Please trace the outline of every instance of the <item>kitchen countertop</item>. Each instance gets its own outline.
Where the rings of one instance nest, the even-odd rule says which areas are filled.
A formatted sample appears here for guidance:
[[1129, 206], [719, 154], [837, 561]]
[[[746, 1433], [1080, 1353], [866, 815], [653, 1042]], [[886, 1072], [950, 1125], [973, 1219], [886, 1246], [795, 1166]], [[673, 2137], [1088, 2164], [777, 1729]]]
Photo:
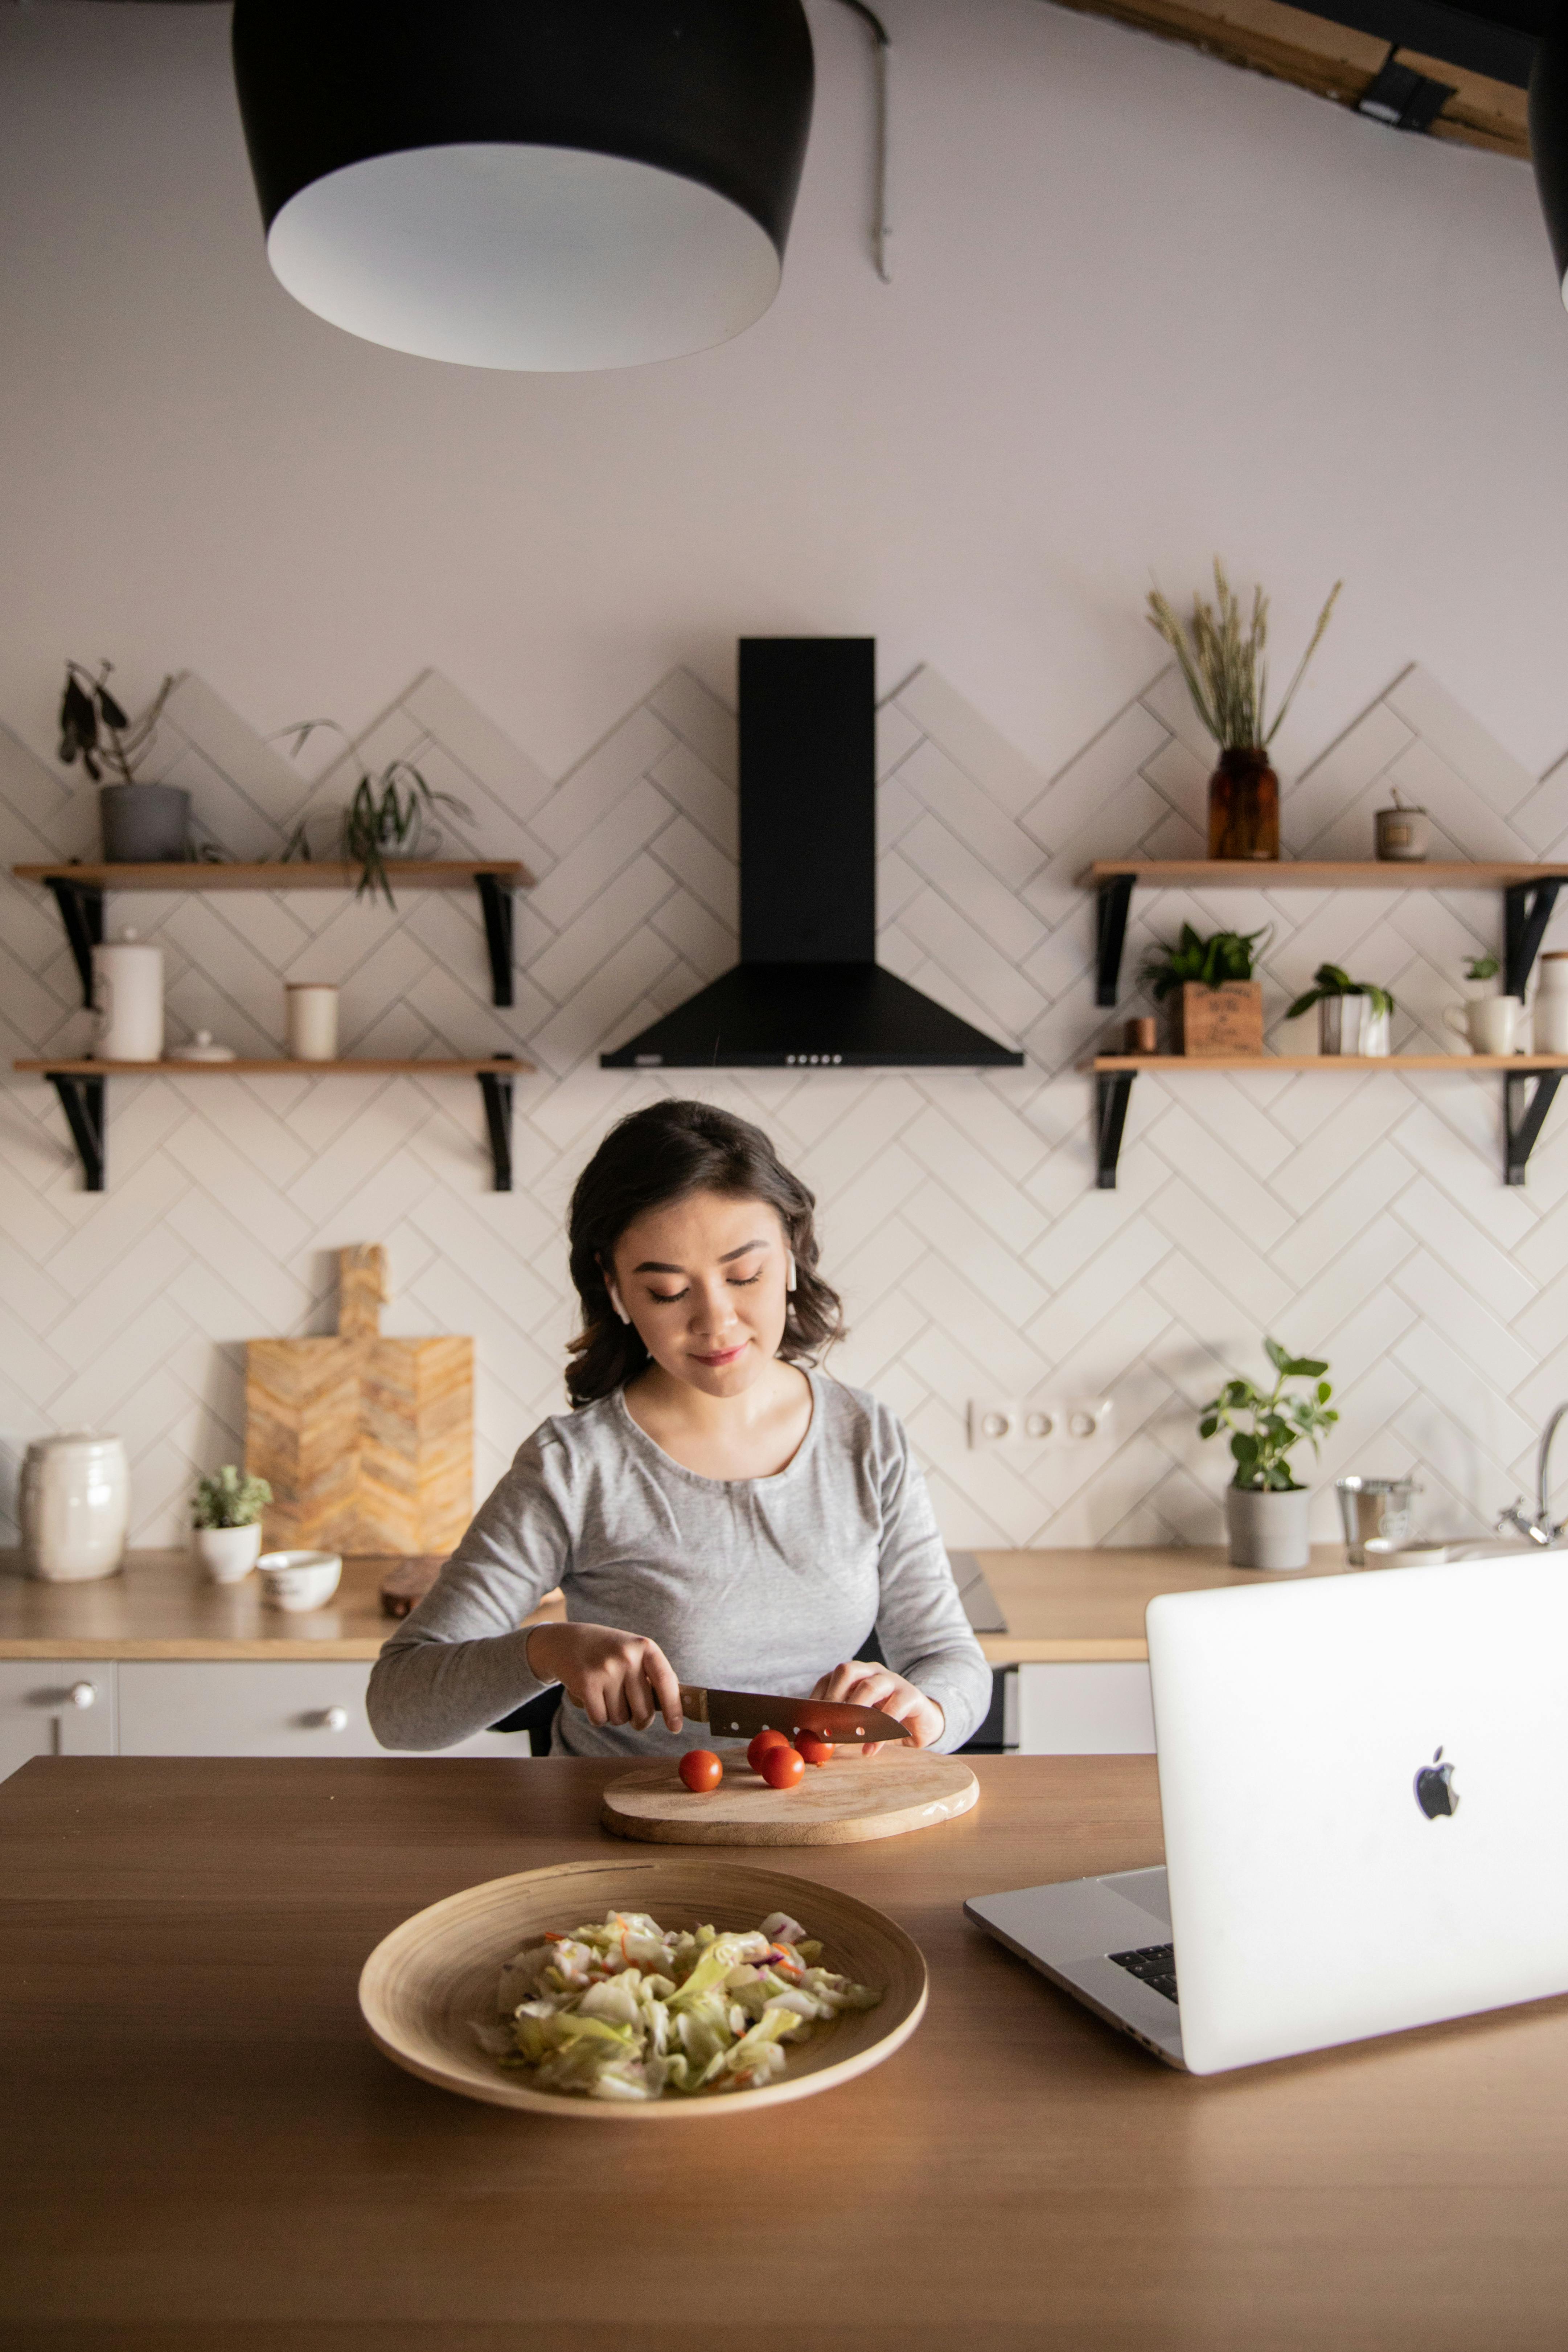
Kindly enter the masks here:
[[[0, 1659], [251, 1660], [374, 1660], [393, 1625], [379, 1609], [378, 1586], [392, 1559], [346, 1559], [340, 1591], [328, 1609], [303, 1616], [266, 1610], [254, 1575], [237, 1587], [209, 1584], [184, 1550], [132, 1551], [121, 1575], [91, 1583], [48, 1584], [24, 1577], [16, 1552], [0, 1553]], [[1158, 1592], [1258, 1581], [1256, 1573], [1228, 1569], [1223, 1546], [1163, 1549], [1075, 1549], [984, 1551], [974, 1554], [1007, 1621], [1008, 1633], [982, 1635], [982, 1647], [992, 1664], [1139, 1660], [1146, 1657], [1142, 1612]], [[1346, 1563], [1342, 1546], [1315, 1546], [1312, 1573], [1342, 1573]], [[552, 1600], [528, 1622], [562, 1615], [562, 1603]]]
[[63, 2352], [122, 2344], [166, 2352], [731, 2352], [827, 2340], [866, 2352], [1121, 2352], [1135, 2343], [1171, 2352], [1558, 2352], [1568, 2303], [1568, 2001], [1561, 2000], [1206, 2081], [1166, 2070], [963, 1922], [965, 1895], [1157, 1861], [1162, 1846], [1152, 1759], [975, 1759], [982, 1801], [958, 1822], [868, 1846], [769, 1852], [769, 1862], [882, 1906], [917, 1938], [932, 1970], [930, 2011], [910, 2043], [881, 2067], [801, 2106], [668, 2131], [537, 2119], [457, 2099], [397, 2071], [369, 2042], [355, 2009], [357, 1971], [375, 1942], [413, 1910], [489, 1877], [615, 1851], [595, 1827], [598, 1792], [614, 1765], [564, 1761], [37, 1759], [0, 1786], [0, 2052], [7, 2126], [0, 2137], [0, 2336]]

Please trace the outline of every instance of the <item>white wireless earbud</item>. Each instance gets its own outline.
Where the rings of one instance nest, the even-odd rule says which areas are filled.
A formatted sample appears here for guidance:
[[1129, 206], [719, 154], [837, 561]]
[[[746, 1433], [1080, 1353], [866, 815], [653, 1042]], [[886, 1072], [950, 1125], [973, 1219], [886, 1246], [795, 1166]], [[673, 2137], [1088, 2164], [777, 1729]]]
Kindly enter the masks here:
[[606, 1282], [606, 1287], [610, 1303], [616, 1316], [624, 1325], [629, 1325], [631, 1319], [622, 1302], [620, 1296], [613, 1282]]
[[795, 1256], [792, 1251], [786, 1254], [786, 1294], [794, 1296], [797, 1286], [796, 1267]]

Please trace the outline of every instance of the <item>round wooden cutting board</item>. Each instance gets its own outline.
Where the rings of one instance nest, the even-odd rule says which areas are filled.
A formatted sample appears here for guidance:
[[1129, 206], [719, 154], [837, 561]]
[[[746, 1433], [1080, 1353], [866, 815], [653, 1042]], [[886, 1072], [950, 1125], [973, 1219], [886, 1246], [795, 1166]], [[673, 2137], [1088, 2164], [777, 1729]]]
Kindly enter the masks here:
[[834, 1845], [880, 1839], [931, 1826], [964, 1813], [976, 1803], [980, 1790], [974, 1775], [959, 1758], [894, 1747], [869, 1760], [857, 1754], [807, 1769], [802, 1784], [791, 1790], [772, 1790], [737, 1752], [716, 1792], [696, 1795], [683, 1788], [674, 1760], [640, 1765], [608, 1785], [602, 1799], [601, 1825], [614, 1834], [629, 1839], [680, 1844], [770, 1846]]

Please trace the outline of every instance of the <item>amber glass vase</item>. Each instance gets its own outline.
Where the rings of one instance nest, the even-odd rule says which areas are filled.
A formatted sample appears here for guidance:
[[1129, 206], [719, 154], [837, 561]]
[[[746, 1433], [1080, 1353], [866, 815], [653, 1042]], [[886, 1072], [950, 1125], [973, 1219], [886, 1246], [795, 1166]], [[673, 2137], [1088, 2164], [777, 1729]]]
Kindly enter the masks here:
[[1211, 860], [1278, 861], [1279, 854], [1279, 782], [1263, 748], [1237, 748], [1223, 750], [1208, 787], [1208, 854]]

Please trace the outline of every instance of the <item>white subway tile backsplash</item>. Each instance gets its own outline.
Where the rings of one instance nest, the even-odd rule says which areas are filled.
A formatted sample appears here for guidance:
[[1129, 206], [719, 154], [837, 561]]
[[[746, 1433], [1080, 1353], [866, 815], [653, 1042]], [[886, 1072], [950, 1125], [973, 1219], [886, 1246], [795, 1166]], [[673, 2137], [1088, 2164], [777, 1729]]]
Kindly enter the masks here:
[[[1091, 856], [1199, 850], [1209, 751], [1173, 671], [1163, 673], [1048, 783], [934, 672], [920, 670], [879, 713], [884, 961], [993, 1034], [1027, 1040], [1021, 1072], [601, 1074], [592, 1057], [733, 961], [737, 896], [734, 718], [690, 672], [677, 671], [554, 786], [446, 679], [426, 672], [359, 740], [359, 758], [412, 757], [476, 809], [448, 842], [528, 858], [542, 882], [517, 902], [517, 1005], [492, 1007], [477, 900], [405, 892], [395, 909], [314, 892], [112, 901], [110, 926], [131, 920], [165, 948], [173, 1034], [200, 1024], [266, 1052], [281, 1042], [283, 979], [319, 976], [342, 985], [345, 1043], [462, 1055], [506, 1042], [542, 1066], [516, 1086], [513, 1195], [489, 1192], [477, 1088], [453, 1079], [120, 1081], [111, 1090], [109, 1193], [82, 1195], [54, 1099], [32, 1078], [5, 1086], [0, 1119], [6, 1254], [0, 1265], [0, 1436], [10, 1445], [80, 1411], [122, 1428], [135, 1461], [139, 1536], [177, 1539], [191, 1470], [238, 1451], [245, 1336], [331, 1327], [333, 1246], [385, 1237], [393, 1254], [389, 1329], [475, 1332], [480, 1479], [495, 1476], [534, 1420], [561, 1407], [560, 1353], [573, 1323], [560, 1224], [574, 1172], [611, 1120], [656, 1092], [691, 1091], [760, 1118], [820, 1196], [825, 1268], [844, 1291], [853, 1332], [839, 1362], [907, 1416], [950, 1542], [1214, 1540], [1226, 1459], [1195, 1439], [1194, 1412], [1231, 1367], [1260, 1372], [1263, 1331], [1330, 1354], [1345, 1417], [1315, 1475], [1417, 1461], [1434, 1514], [1479, 1527], [1526, 1477], [1539, 1414], [1568, 1387], [1568, 1118], [1550, 1121], [1524, 1192], [1501, 1187], [1499, 1090], [1473, 1077], [1205, 1073], [1138, 1081], [1116, 1192], [1093, 1189], [1089, 1083], [1071, 1066], [1132, 1007], [1141, 957], [1181, 922], [1274, 927], [1265, 988], [1276, 1045], [1284, 1002], [1325, 956], [1394, 985], [1414, 1037], [1435, 1044], [1464, 958], [1500, 935], [1494, 894], [1140, 893], [1116, 1012], [1092, 1003], [1093, 905], [1075, 879]], [[1357, 856], [1395, 767], [1467, 850], [1533, 856], [1568, 833], [1568, 762], [1538, 786], [1421, 672], [1410, 671], [1283, 794], [1284, 835], [1299, 853], [1334, 839]], [[342, 795], [349, 756], [283, 761], [195, 678], [175, 696], [179, 754], [207, 825], [268, 829]], [[0, 882], [1, 1023], [18, 1055], [88, 1036], [73, 966], [41, 894]], [[964, 1403], [994, 1393], [1115, 1393], [1110, 1445], [1008, 1459], [967, 1447]], [[91, 852], [92, 803], [0, 729], [0, 829], [7, 859]]]

